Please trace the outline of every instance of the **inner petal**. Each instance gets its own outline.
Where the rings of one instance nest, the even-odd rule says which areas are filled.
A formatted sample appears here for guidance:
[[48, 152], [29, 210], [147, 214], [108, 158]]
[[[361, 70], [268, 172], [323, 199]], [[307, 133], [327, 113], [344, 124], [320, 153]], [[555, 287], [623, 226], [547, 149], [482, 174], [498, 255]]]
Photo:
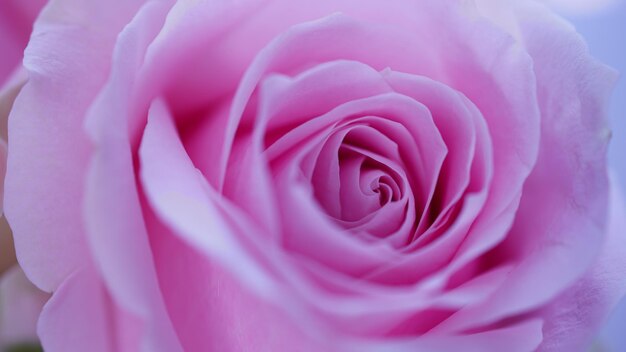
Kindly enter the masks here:
[[[365, 193], [361, 185], [364, 180], [361, 172], [361, 168], [366, 158], [364, 156], [342, 147], [339, 152], [340, 176], [340, 193], [339, 193], [341, 208], [341, 220], [350, 222], [358, 220], [380, 208], [380, 198], [378, 194], [372, 190], [369, 194]], [[365, 183], [375, 183], [377, 179], [365, 179]]]
[[[398, 145], [382, 133], [358, 120], [356, 120], [330, 133], [318, 155], [311, 178], [314, 193], [320, 204], [326, 210], [328, 215], [341, 223], [342, 227], [349, 228], [366, 225], [371, 218], [371, 214], [393, 202], [401, 200], [406, 204], [407, 198], [405, 194], [409, 187], [402, 162], [399, 158]], [[364, 138], [371, 144], [376, 146], [367, 149]], [[364, 147], [356, 146], [355, 144], [363, 145]], [[388, 234], [394, 232], [390, 230]]]
[[390, 177], [380, 170], [367, 168], [362, 164], [360, 176], [360, 187], [362, 192], [367, 195], [374, 195], [378, 197], [380, 207], [387, 204], [393, 199], [398, 197], [394, 194], [394, 190], [398, 191], [398, 187], [393, 187], [389, 184], [396, 183]]

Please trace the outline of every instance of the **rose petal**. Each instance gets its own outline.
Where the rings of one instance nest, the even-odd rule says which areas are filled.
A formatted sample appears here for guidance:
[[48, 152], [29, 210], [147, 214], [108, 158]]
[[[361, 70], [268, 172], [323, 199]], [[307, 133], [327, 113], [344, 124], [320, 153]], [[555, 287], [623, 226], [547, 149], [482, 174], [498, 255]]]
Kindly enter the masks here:
[[103, 352], [115, 350], [129, 352], [139, 350], [138, 332], [134, 321], [123, 321], [130, 318], [115, 309], [111, 302], [106, 290], [94, 271], [83, 269], [72, 274], [61, 284], [52, 297], [45, 305], [38, 322], [37, 329], [43, 348], [47, 351], [86, 351]]
[[[284, 232], [289, 235], [283, 239], [288, 250], [304, 254], [336, 269], [356, 275], [362, 275], [383, 263], [393, 261], [388, 250], [380, 245], [376, 246], [348, 236], [342, 228], [329, 229], [334, 227], [315, 204], [314, 197], [303, 190], [302, 182], [298, 179], [297, 160], [288, 162], [289, 166], [284, 170], [277, 169], [274, 182], [282, 186], [276, 190], [283, 212]], [[311, 120], [295, 129], [272, 146], [276, 150], [283, 149], [287, 151], [291, 143], [303, 140], [290, 135], [300, 136], [312, 133], [318, 128], [325, 132], [306, 144], [317, 145], [333, 124], [341, 123], [346, 116], [350, 119], [362, 116], [383, 116], [392, 122], [402, 124], [416, 134], [413, 139], [429, 146], [431, 151], [434, 145], [441, 147], [442, 144], [437, 131], [428, 112], [424, 106], [412, 99], [395, 93], [389, 93], [346, 103], [315, 119]], [[426, 170], [436, 169], [437, 161], [425, 159]], [[300, 152], [293, 157], [301, 158], [312, 148], [299, 146]], [[415, 149], [403, 151], [409, 155], [414, 155]], [[341, 259], [347, 255], [352, 259], [348, 261]], [[268, 149], [268, 155], [272, 155], [273, 151]], [[305, 136], [305, 141], [312, 138]], [[330, 127], [322, 128], [330, 123]], [[428, 172], [423, 169], [418, 172]]]
[[255, 289], [265, 294], [272, 289], [267, 277], [252, 259], [244, 254], [237, 240], [208, 195], [206, 182], [190, 161], [178, 137], [170, 115], [162, 101], [157, 101], [152, 105], [149, 115], [149, 121], [146, 127], [140, 150], [141, 172], [141, 180], [149, 202], [162, 220], [177, 231], [174, 232], [196, 248], [213, 256], [221, 263], [225, 263], [239, 272], [243, 281], [247, 282]]
[[214, 261], [196, 248], [188, 246], [189, 241], [180, 235], [169, 231], [155, 217], [148, 220], [152, 246], [155, 256], [155, 262], [163, 292], [169, 312], [177, 332], [186, 351], [297, 351], [301, 352], [326, 351], [333, 351], [333, 347], [313, 341], [309, 333], [315, 334], [317, 329], [301, 330], [302, 326], [311, 327], [311, 321], [290, 320], [282, 306], [259, 295], [237, 276], [233, 276], [232, 271], [224, 268], [218, 260]]
[[[447, 328], [463, 329], [473, 325], [496, 321], [512, 314], [529, 310], [548, 301], [574, 282], [589, 268], [601, 245], [605, 227], [607, 189], [605, 151], [608, 135], [603, 110], [614, 80], [613, 72], [590, 58], [583, 42], [571, 27], [540, 5], [518, 5], [515, 14], [520, 22], [521, 33], [535, 62], [534, 68], [537, 76], [538, 98], [542, 114], [541, 149], [537, 163], [525, 184], [515, 223], [501, 247], [496, 250], [496, 261], [520, 261], [509, 280], [489, 300], [460, 312], [446, 323]], [[527, 287], [541, 287], [541, 290], [528, 290]], [[554, 65], [559, 65], [560, 70], [553, 70]]]
[[556, 297], [552, 303], [542, 310], [542, 315], [546, 317], [546, 324], [544, 328], [544, 341], [537, 352], [581, 351], [590, 345], [591, 341], [612, 310], [626, 293], [626, 283], [624, 279], [626, 275], [626, 208], [622, 191], [618, 186], [615, 177], [611, 177], [611, 186], [610, 203], [607, 217], [608, 221], [608, 234], [602, 249], [591, 270], [580, 280], [562, 294]]
[[149, 2], [139, 10], [134, 18], [119, 35], [113, 55], [111, 76], [87, 114], [86, 129], [95, 145], [87, 178], [84, 214], [90, 248], [103, 280], [116, 303], [130, 314], [134, 314], [143, 323], [143, 344], [151, 351], [179, 351], [181, 348], [166, 312], [156, 277], [136, 185], [131, 139], [128, 132], [129, 101], [134, 88], [135, 76], [130, 72], [136, 72], [142, 63], [146, 48], [160, 29], [171, 4], [167, 2]]
[[500, 351], [523, 352], [534, 351], [541, 341], [542, 337], [541, 329], [542, 323], [540, 320], [533, 320], [502, 329], [494, 329], [479, 333], [457, 336], [428, 336], [411, 343], [399, 344], [403, 348], [398, 348], [398, 351], [416, 350], [417, 351], [456, 351], [461, 350], [469, 352]]
[[91, 3], [87, 6], [81, 1], [63, 0], [53, 2], [44, 10], [35, 26], [31, 41], [25, 53], [24, 65], [29, 72], [29, 80], [15, 101], [9, 120], [9, 129], [11, 133], [6, 180], [5, 211], [14, 233], [17, 256], [26, 274], [37, 286], [51, 292], [74, 270], [88, 261], [88, 251], [85, 242], [81, 207], [89, 144], [82, 128], [85, 113], [103, 82], [110, 62], [110, 53], [119, 30], [136, 11], [135, 1], [117, 1], [105, 4]]

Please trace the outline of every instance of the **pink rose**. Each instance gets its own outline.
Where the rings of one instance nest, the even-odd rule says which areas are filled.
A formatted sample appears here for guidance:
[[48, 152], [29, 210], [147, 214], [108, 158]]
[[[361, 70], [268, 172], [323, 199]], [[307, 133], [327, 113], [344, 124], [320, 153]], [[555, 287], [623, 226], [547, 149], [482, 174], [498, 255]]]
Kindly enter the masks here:
[[5, 201], [20, 263], [35, 285], [54, 294], [39, 319], [39, 333], [45, 351], [583, 351], [624, 289], [625, 258], [621, 199], [611, 196], [605, 160], [609, 131], [602, 116], [616, 73], [590, 58], [582, 40], [568, 24], [534, 1], [362, 1], [108, 1], [57, 0], [48, 5], [37, 22], [23, 61], [31, 77], [16, 100], [10, 115], [9, 157]]

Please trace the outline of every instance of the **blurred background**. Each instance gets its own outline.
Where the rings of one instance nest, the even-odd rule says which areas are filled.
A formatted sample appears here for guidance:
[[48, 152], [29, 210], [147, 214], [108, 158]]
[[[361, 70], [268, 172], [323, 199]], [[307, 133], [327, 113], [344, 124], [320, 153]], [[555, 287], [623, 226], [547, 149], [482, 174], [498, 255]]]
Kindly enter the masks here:
[[[624, 197], [626, 197], [626, 0], [550, 0], [551, 6], [574, 24], [577, 30], [587, 41], [592, 55], [601, 61], [611, 66], [620, 72], [620, 77], [610, 103], [609, 116], [613, 131], [613, 139], [611, 143], [609, 154], [609, 163], [621, 184]], [[601, 332], [594, 347], [593, 352], [626, 352], [626, 299], [624, 299]]]

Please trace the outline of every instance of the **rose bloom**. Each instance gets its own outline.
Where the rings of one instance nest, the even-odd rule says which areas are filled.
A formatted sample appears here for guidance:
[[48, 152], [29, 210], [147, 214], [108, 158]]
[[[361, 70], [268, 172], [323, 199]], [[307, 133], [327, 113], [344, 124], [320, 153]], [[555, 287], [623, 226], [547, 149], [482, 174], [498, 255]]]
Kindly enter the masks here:
[[38, 335], [47, 351], [583, 351], [625, 288], [624, 207], [608, 181], [605, 150], [610, 134], [603, 114], [616, 74], [590, 57], [584, 43], [571, 26], [534, 1], [425, 0], [111, 1], [53, 0], [37, 20], [23, 60], [29, 79], [15, 100], [9, 118], [9, 148], [4, 209], [14, 233], [17, 257], [28, 278], [42, 290], [54, 293], [38, 319]]

